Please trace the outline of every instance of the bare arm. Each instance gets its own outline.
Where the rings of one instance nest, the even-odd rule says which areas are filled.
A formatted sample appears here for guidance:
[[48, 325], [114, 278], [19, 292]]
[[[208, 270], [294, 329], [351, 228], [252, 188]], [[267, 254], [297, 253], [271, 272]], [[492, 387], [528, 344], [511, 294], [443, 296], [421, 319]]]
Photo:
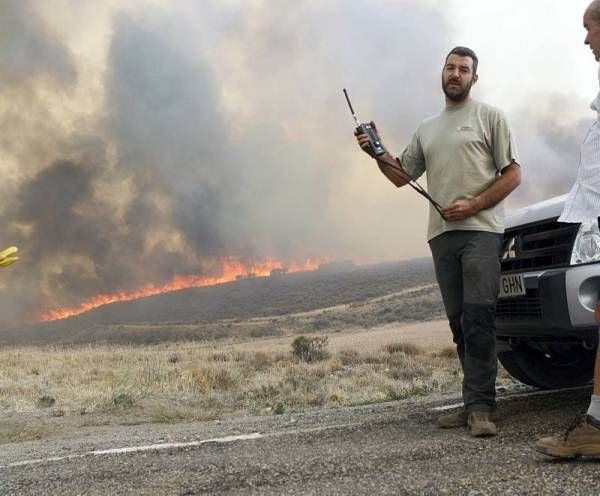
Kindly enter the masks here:
[[380, 170], [388, 180], [392, 182], [396, 187], [401, 187], [409, 183], [407, 180], [401, 176], [395, 168], [389, 165], [389, 162], [395, 163], [397, 167], [400, 163], [386, 151], [384, 155], [376, 158], [377, 163]]
[[456, 221], [465, 219], [474, 215], [480, 211], [494, 206], [508, 196], [521, 182], [521, 169], [519, 165], [514, 162], [502, 169], [500, 177], [486, 189], [470, 200], [457, 200], [449, 206], [442, 210], [444, 215], [448, 221]]

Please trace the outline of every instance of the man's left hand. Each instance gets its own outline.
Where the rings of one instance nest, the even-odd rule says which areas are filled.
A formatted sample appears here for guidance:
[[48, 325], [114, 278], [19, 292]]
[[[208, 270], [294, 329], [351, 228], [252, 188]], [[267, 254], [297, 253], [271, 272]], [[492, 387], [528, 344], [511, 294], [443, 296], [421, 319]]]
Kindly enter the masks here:
[[449, 206], [441, 210], [445, 217], [447, 221], [458, 221], [463, 220], [474, 215], [479, 212], [480, 208], [479, 208], [477, 200], [474, 198], [470, 200], [458, 200], [454, 202]]

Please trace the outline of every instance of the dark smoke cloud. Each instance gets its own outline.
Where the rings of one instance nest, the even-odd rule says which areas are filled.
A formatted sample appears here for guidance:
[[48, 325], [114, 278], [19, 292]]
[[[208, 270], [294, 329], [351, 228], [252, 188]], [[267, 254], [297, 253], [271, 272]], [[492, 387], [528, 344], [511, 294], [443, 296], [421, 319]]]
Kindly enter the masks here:
[[[219, 18], [217, 33], [199, 35], [212, 39], [213, 49], [190, 49], [198, 39], [195, 21], [182, 25], [180, 12], [162, 18], [152, 11], [143, 17], [116, 16], [109, 58], [107, 131], [120, 150], [120, 165], [131, 169], [150, 166], [158, 170], [163, 184], [172, 191], [173, 220], [192, 250], [204, 256], [234, 254], [247, 261], [269, 255], [288, 260], [335, 254], [345, 242], [337, 219], [331, 215], [329, 202], [336, 189], [335, 152], [351, 146], [351, 120], [341, 95], [341, 85], [352, 84], [362, 101], [362, 109], [379, 115], [390, 129], [409, 130], [418, 121], [417, 106], [422, 117], [433, 112], [439, 101], [439, 69], [447, 44], [442, 38], [446, 28], [439, 13], [410, 4], [378, 11], [366, 2], [355, 2], [348, 8], [339, 1], [320, 6], [301, 1], [292, 5], [247, 3], [233, 15], [216, 2], [206, 2], [201, 13], [211, 19]], [[236, 110], [228, 114], [222, 100], [226, 92], [233, 91], [251, 118], [235, 123]], [[401, 32], [404, 39], [422, 40], [422, 50], [415, 52], [408, 43], [389, 44]], [[381, 78], [364, 78], [379, 59], [395, 60], [393, 64], [380, 64]], [[422, 57], [439, 61], [424, 72], [406, 70], [418, 66]], [[424, 37], [418, 26], [426, 22], [434, 28], [435, 38]], [[395, 102], [384, 101], [378, 94], [394, 95]], [[373, 23], [365, 25], [363, 19], [372, 15]]]
[[[349, 257], [373, 260], [401, 252], [405, 238], [400, 228], [389, 229], [400, 205], [367, 159], [360, 161], [352, 135], [353, 124], [340, 89], [347, 86], [361, 119], [375, 118], [389, 147], [399, 153], [419, 121], [441, 109], [440, 71], [446, 51], [456, 44], [442, 14], [416, 1], [388, 2], [331, 0], [324, 2], [194, 2], [190, 0], [160, 7], [120, 10], [112, 17], [102, 82], [102, 104], [96, 114], [79, 116], [70, 126], [55, 109], [74, 97], [82, 82], [79, 61], [71, 54], [68, 43], [45, 25], [34, 2], [5, 2], [9, 15], [0, 17], [0, 32], [11, 41], [0, 45], [0, 78], [5, 86], [0, 96], [4, 109], [0, 115], [4, 136], [0, 136], [11, 178], [0, 187], [0, 220], [4, 227], [2, 244], [19, 244], [24, 260], [0, 274], [0, 320], [30, 319], [45, 308], [74, 305], [92, 295], [167, 282], [175, 275], [218, 275], [222, 256], [236, 256], [250, 262], [270, 256], [292, 262], [309, 257]], [[520, 139], [522, 154], [528, 165], [541, 156], [545, 167], [557, 172], [572, 151], [578, 130], [567, 139], [564, 129], [538, 124], [545, 116], [539, 113], [523, 127], [536, 138], [533, 146]], [[549, 181], [521, 195], [541, 195], [560, 186]], [[421, 211], [406, 221], [425, 222], [425, 207]]]
[[47, 76], [67, 86], [71, 86], [77, 81], [77, 74], [70, 52], [65, 49], [57, 35], [48, 29], [43, 20], [38, 14], [35, 2], [18, 0], [4, 0], [1, 7], [0, 32], [0, 82], [4, 88], [7, 85], [22, 85], [32, 79], [41, 76]]
[[[55, 121], [51, 107], [56, 106], [76, 86], [78, 75], [74, 60], [68, 48], [64, 46], [57, 34], [51, 30], [37, 12], [37, 3], [32, 1], [5, 0], [0, 8], [0, 58], [1, 120], [0, 145], [2, 152], [5, 179], [0, 186], [0, 194], [6, 198], [12, 193], [17, 181], [12, 170], [7, 171], [6, 162], [12, 159], [19, 162], [19, 172], [25, 168], [30, 171], [43, 165], [31, 163], [53, 147], [67, 145], [61, 131], [62, 123]], [[45, 165], [52, 161], [47, 159]]]
[[[222, 113], [219, 109], [219, 94], [213, 71], [206, 61], [194, 59], [192, 54], [178, 49], [170, 40], [169, 30], [153, 29], [124, 15], [118, 15], [114, 24], [114, 34], [109, 53], [109, 70], [106, 87], [107, 103], [106, 133], [118, 149], [120, 166], [135, 173], [149, 169], [154, 170], [153, 182], [145, 185], [153, 189], [157, 183], [168, 189], [173, 211], [173, 223], [182, 231], [193, 250], [201, 255], [222, 256], [227, 250], [224, 229], [235, 229], [244, 226], [236, 222], [241, 213], [232, 211], [236, 206], [236, 189], [242, 186], [236, 162]], [[153, 221], [147, 209], [134, 207], [137, 225]], [[238, 252], [241, 247], [231, 247]]]

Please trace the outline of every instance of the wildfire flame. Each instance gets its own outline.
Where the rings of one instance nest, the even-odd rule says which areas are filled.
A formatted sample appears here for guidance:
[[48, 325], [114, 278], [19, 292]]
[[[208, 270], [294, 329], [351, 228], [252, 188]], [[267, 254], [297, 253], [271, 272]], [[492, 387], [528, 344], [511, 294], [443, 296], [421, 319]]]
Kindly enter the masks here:
[[223, 262], [223, 273], [220, 277], [176, 276], [168, 283], [159, 286], [149, 284], [138, 290], [131, 292], [119, 292], [111, 294], [100, 294], [95, 296], [75, 307], [50, 310], [41, 315], [37, 321], [45, 322], [63, 319], [81, 314], [98, 307], [112, 303], [128, 301], [189, 288], [211, 286], [228, 282], [247, 277], [262, 277], [271, 275], [272, 270], [290, 273], [316, 270], [322, 262], [309, 259], [303, 263], [287, 265], [272, 259], [267, 259], [263, 262], [253, 264], [248, 266], [241, 263], [237, 258], [225, 258]]

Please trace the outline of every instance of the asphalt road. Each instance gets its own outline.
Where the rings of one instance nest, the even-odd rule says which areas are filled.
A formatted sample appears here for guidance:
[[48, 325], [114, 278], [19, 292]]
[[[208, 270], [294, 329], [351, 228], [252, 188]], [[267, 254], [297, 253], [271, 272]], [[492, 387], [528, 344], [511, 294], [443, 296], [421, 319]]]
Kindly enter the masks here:
[[473, 439], [462, 429], [441, 431], [432, 422], [439, 413], [434, 408], [452, 403], [456, 398], [439, 398], [416, 402], [399, 402], [262, 418], [247, 418], [198, 424], [133, 426], [77, 432], [65, 438], [0, 446], [0, 495], [31, 495], [169, 494], [178, 495], [215, 494], [437, 494], [483, 495], [512, 494], [600, 494], [600, 461], [588, 459], [573, 462], [555, 461], [533, 452], [532, 445], [536, 438], [549, 432], [563, 431], [573, 416], [587, 405], [590, 389], [534, 394], [512, 392], [500, 402], [499, 436], [488, 439]]

